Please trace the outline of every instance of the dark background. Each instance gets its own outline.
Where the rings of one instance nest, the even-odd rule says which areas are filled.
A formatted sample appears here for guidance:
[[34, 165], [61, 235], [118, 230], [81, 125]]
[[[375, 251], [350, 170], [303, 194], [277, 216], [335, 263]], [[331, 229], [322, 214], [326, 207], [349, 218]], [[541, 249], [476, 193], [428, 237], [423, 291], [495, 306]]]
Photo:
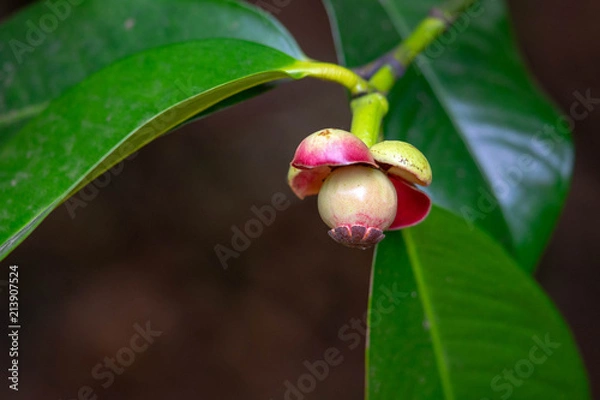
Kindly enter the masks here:
[[[286, 184], [287, 165], [298, 142], [307, 134], [324, 127], [348, 127], [350, 117], [344, 92], [333, 85], [307, 80], [288, 85], [189, 126], [148, 145], [116, 175], [85, 208], [77, 208], [74, 220], [62, 205], [2, 264], [2, 277], [7, 276], [9, 263], [20, 265], [21, 349], [20, 362], [22, 366], [19, 399], [73, 399], [81, 386], [92, 385], [100, 399], [216, 398], [221, 399], [283, 399], [285, 379], [295, 381], [304, 372], [303, 361], [320, 359], [328, 347], [341, 347], [337, 329], [365, 312], [371, 254], [338, 247], [326, 235], [313, 198], [302, 202], [294, 198]], [[598, 206], [600, 187], [598, 180], [600, 109], [575, 126], [577, 158], [572, 190], [558, 228], [539, 268], [538, 279], [570, 324], [582, 351], [596, 394], [600, 396], [600, 324], [600, 318]], [[591, 89], [592, 96], [600, 98], [600, 23], [600, 3], [592, 0], [523, 0], [510, 2], [520, 45], [533, 73], [548, 93], [566, 111], [574, 100], [573, 92]], [[327, 61], [336, 61], [325, 12], [318, 0], [293, 0], [277, 14], [310, 57]], [[231, 259], [229, 269], [223, 270], [212, 248], [217, 244], [230, 245], [232, 224], [240, 226], [252, 217], [250, 207], [266, 205], [277, 191], [285, 194], [291, 204], [238, 259]], [[137, 324], [147, 323], [162, 333], [108, 389], [101, 388], [90, 372], [93, 366], [127, 346]], [[307, 399], [362, 399], [364, 348], [343, 352], [344, 361]], [[0, 16], [8, 15], [26, 2], [9, 0], [0, 4]]]

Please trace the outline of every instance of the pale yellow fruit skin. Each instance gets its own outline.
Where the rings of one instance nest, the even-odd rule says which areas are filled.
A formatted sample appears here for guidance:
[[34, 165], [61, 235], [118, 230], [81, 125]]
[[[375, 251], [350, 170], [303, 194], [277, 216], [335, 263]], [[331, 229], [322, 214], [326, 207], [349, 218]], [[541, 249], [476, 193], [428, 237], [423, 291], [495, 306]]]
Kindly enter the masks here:
[[386, 172], [398, 176], [411, 183], [426, 186], [430, 184], [432, 180], [432, 173], [430, 165], [424, 154], [412, 145], [408, 143], [400, 141], [383, 141], [376, 144], [370, 148], [371, 153], [376, 161], [380, 164], [388, 165], [392, 167]]
[[325, 181], [319, 193], [318, 200], [318, 207], [321, 218], [331, 228], [343, 226], [363, 226], [367, 228], [376, 228], [382, 231], [388, 228], [395, 219], [397, 207], [397, 197], [395, 189], [392, 183], [381, 170], [365, 166], [346, 166], [334, 170]]

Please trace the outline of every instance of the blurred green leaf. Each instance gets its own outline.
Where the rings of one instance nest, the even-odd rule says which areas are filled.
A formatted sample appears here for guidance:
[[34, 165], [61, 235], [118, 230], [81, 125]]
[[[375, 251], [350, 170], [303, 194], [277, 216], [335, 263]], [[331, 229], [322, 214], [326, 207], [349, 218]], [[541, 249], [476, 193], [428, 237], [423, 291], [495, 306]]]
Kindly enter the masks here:
[[196, 39], [217, 38], [237, 38], [264, 44], [299, 59], [305, 57], [292, 37], [273, 17], [257, 8], [244, 3], [225, 0], [87, 0], [83, 1], [65, 0], [51, 0], [38, 2], [22, 10], [0, 25], [0, 136], [0, 144], [46, 107], [48, 102], [91, 74], [121, 58], [154, 47]]
[[275, 49], [254, 43], [235, 39], [209, 39], [166, 46], [146, 51], [119, 61], [91, 76], [54, 101], [44, 112], [30, 122], [20, 131], [2, 144], [0, 153], [0, 259], [28, 235], [49, 213], [72, 193], [142, 146], [191, 117], [231, 96], [263, 83], [285, 78], [298, 78], [302, 76], [295, 69], [296, 59]]
[[472, 230], [463, 224], [460, 217], [435, 206], [426, 221], [416, 227], [387, 234], [383, 244], [377, 248], [377, 266], [374, 271], [370, 315], [367, 399], [406, 399], [421, 400], [460, 399], [487, 400], [498, 399], [590, 399], [585, 372], [574, 341], [555, 308], [534, 281], [521, 270], [501, 246], [477, 228]]

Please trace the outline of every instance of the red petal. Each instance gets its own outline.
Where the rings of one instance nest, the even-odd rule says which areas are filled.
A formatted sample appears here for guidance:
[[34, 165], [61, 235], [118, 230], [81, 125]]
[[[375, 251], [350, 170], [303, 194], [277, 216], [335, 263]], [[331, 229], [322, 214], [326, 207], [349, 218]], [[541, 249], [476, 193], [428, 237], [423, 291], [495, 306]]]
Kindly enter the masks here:
[[294, 193], [301, 199], [303, 199], [307, 196], [318, 194], [325, 179], [331, 172], [331, 168], [325, 166], [313, 169], [303, 170], [298, 169], [292, 166], [289, 171], [288, 176], [288, 183]]
[[427, 194], [417, 189], [413, 186], [405, 181], [393, 175], [388, 175], [395, 187], [398, 200], [398, 206], [396, 216], [388, 230], [396, 230], [415, 225], [425, 219], [431, 208], [431, 201]]
[[351, 133], [337, 129], [324, 129], [310, 135], [303, 140], [298, 147], [291, 163], [292, 166], [301, 169], [310, 169], [323, 166], [334, 167], [361, 163], [377, 167], [368, 147], [359, 139]]

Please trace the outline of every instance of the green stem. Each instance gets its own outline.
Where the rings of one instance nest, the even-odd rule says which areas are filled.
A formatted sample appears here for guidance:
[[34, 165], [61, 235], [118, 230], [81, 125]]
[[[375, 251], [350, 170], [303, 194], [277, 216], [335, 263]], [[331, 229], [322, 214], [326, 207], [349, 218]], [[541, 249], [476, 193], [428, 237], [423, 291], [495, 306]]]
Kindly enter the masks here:
[[352, 123], [351, 132], [365, 143], [369, 148], [380, 140], [379, 136], [381, 129], [381, 123], [388, 110], [388, 103], [386, 97], [379, 93], [372, 93], [364, 95], [352, 100], [351, 107], [353, 116]]
[[382, 93], [388, 93], [398, 78], [402, 76], [407, 68], [421, 52], [422, 52], [444, 32], [464, 12], [478, 0], [449, 0], [444, 5], [433, 9], [430, 13], [401, 44], [377, 60], [355, 71], [369, 81], [369, 83]]
[[341, 66], [334, 64], [312, 61], [297, 61], [291, 66], [286, 68], [286, 72], [295, 78], [311, 77], [334, 82], [340, 84], [348, 89], [353, 96], [356, 96], [374, 91], [374, 88], [364, 79], [353, 71]]

